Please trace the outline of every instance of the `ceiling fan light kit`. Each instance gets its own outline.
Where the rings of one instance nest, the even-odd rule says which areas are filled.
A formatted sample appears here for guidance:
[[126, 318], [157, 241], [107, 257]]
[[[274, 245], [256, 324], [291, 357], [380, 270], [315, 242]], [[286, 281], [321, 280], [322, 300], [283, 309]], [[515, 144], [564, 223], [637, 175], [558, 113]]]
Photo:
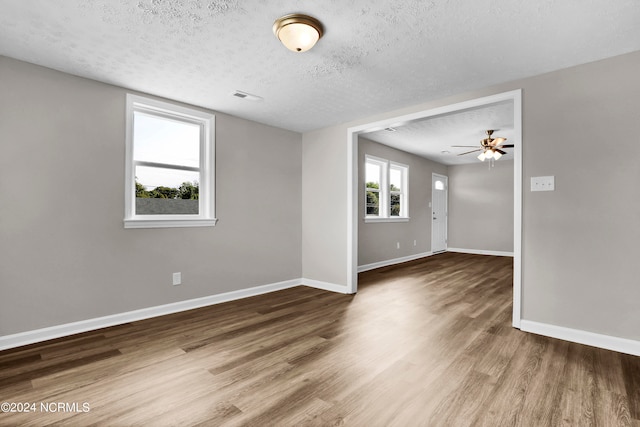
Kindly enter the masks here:
[[[491, 138], [494, 130], [486, 130], [487, 137], [480, 141], [480, 148], [459, 154], [457, 155], [459, 156], [481, 151], [481, 153], [476, 157], [481, 161], [485, 161], [486, 159], [493, 160], [497, 160], [507, 153], [501, 149], [506, 148], [511, 148], [515, 146], [512, 144], [507, 145], [503, 144], [507, 139], [502, 137]], [[469, 148], [475, 146], [452, 146], [455, 147], [465, 147]]]
[[321, 22], [311, 16], [300, 14], [289, 14], [276, 19], [273, 25], [273, 31], [276, 36], [283, 44], [288, 49], [294, 52], [305, 52], [312, 48], [323, 35], [323, 28]]

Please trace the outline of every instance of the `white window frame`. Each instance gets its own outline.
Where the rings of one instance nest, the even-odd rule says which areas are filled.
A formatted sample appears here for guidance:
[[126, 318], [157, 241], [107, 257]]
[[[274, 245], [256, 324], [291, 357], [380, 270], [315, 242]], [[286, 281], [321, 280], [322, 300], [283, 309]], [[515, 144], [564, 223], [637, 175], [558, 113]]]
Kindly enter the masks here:
[[[383, 190], [387, 187], [387, 182], [388, 172], [387, 174], [388, 161], [373, 156], [365, 155], [365, 169], [364, 167], [365, 174], [364, 184], [365, 190], [365, 218], [369, 219], [380, 218], [385, 218], [385, 207], [388, 203], [385, 199], [388, 193]], [[367, 192], [373, 191], [367, 187], [366, 164], [372, 164], [378, 166], [380, 171], [379, 182], [379, 189], [377, 190], [379, 207], [378, 207], [378, 215], [368, 214], [366, 212]], [[373, 192], [376, 192], [374, 188]]]
[[[401, 175], [401, 191], [391, 191], [390, 187], [391, 183], [389, 178], [389, 184], [388, 186], [390, 195], [388, 200], [389, 208], [389, 217], [394, 218], [408, 218], [408, 174], [409, 166], [390, 161], [389, 164], [389, 177], [391, 170], [396, 170], [400, 171]], [[390, 211], [391, 195], [396, 194], [400, 196], [400, 212], [398, 216], [392, 216]]]
[[[365, 223], [386, 222], [407, 222], [411, 219], [408, 215], [409, 211], [409, 194], [408, 190], [409, 174], [409, 166], [371, 155], [365, 155], [364, 192], [364, 203]], [[366, 192], [369, 191], [366, 186], [366, 163], [378, 165], [381, 171], [379, 197], [379, 211], [378, 215], [366, 215]], [[392, 192], [400, 195], [400, 204], [401, 208], [399, 216], [390, 216], [390, 209], [391, 193], [390, 188], [390, 173], [391, 169], [401, 170], [402, 179], [402, 187], [400, 192]]]
[[[125, 207], [124, 228], [154, 228], [214, 226], [217, 221], [215, 214], [215, 116], [209, 113], [153, 99], [131, 94], [126, 95], [126, 122]], [[139, 112], [182, 122], [199, 125], [201, 129], [200, 134], [200, 162], [198, 167], [190, 168], [180, 167], [173, 165], [158, 165], [148, 162], [134, 161], [134, 112]], [[135, 211], [135, 165], [156, 166], [172, 169], [179, 169], [199, 172], [199, 209], [196, 215], [181, 214], [171, 215], [138, 215]]]

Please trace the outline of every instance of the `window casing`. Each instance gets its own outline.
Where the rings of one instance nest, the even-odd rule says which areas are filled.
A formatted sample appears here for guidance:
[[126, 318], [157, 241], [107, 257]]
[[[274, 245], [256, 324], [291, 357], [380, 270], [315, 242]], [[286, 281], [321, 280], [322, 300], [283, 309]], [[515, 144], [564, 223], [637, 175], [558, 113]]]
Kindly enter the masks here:
[[408, 213], [406, 205], [407, 199], [406, 194], [408, 167], [400, 165], [396, 163], [390, 162], [389, 167], [389, 174], [390, 178], [389, 183], [389, 190], [390, 194], [389, 201], [389, 217], [407, 217]]
[[368, 217], [378, 217], [383, 213], [386, 202], [384, 199], [385, 195], [385, 191], [381, 191], [385, 186], [384, 172], [386, 167], [386, 163], [377, 159], [367, 157], [365, 164], [365, 215]]
[[124, 228], [146, 228], [212, 226], [216, 223], [215, 213], [214, 178], [214, 135], [215, 117], [211, 114], [140, 96], [128, 94], [126, 109], [125, 217]]
[[403, 222], [409, 220], [408, 212], [408, 178], [409, 166], [376, 157], [365, 155], [365, 177], [364, 181], [365, 189], [365, 222]]

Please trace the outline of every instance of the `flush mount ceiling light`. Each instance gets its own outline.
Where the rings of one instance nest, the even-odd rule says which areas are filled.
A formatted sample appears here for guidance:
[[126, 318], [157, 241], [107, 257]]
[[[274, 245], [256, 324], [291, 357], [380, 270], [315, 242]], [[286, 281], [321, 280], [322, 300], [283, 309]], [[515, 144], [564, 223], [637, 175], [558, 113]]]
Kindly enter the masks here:
[[316, 19], [307, 15], [297, 14], [289, 14], [277, 19], [273, 25], [273, 31], [276, 36], [289, 50], [296, 52], [304, 52], [312, 48], [323, 35], [323, 31], [322, 24]]

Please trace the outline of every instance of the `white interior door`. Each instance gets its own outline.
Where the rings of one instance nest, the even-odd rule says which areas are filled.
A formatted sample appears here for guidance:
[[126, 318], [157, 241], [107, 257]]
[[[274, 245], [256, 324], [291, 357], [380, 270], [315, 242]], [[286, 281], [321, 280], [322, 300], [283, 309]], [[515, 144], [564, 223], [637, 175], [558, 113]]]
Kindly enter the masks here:
[[448, 189], [448, 177], [443, 175], [433, 174], [432, 179], [432, 240], [431, 251], [434, 253], [446, 251], [447, 247], [447, 211]]

